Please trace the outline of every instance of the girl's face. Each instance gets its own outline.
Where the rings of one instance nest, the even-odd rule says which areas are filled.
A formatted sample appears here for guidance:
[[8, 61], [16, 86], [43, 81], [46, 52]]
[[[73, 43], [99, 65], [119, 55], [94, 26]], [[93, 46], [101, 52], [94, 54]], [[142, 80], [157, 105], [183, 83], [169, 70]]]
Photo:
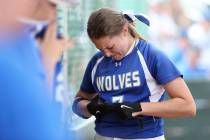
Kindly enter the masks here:
[[115, 60], [121, 60], [126, 54], [131, 46], [132, 43], [129, 38], [130, 37], [128, 32], [128, 28], [124, 27], [122, 32], [118, 35], [114, 36], [108, 36], [102, 37], [98, 39], [92, 39], [92, 40], [96, 47], [98, 49], [102, 52], [103, 52], [106, 57], [111, 57]]

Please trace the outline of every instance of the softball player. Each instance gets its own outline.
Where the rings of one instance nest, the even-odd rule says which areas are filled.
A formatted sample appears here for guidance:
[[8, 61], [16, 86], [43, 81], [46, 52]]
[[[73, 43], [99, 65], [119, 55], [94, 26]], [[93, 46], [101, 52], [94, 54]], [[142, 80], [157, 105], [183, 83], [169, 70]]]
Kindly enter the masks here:
[[[133, 21], [137, 19], [149, 25], [148, 19], [141, 15], [135, 15], [125, 14], [106, 8], [102, 8], [92, 13], [88, 21], [87, 30], [89, 36], [91, 40], [100, 51], [93, 56], [86, 69], [80, 89], [77, 94], [73, 106], [73, 111], [80, 116], [84, 118], [88, 118], [92, 115], [96, 116], [95, 127], [96, 133], [95, 140], [125, 140], [129, 139], [140, 140], [164, 140], [164, 131], [163, 129], [164, 123], [162, 118], [168, 118], [188, 116], [194, 116], [196, 111], [194, 100], [180, 73], [174, 65], [164, 54], [157, 50], [149, 43], [140, 37], [136, 32], [133, 25]], [[166, 90], [171, 99], [164, 101], [164, 97]]]

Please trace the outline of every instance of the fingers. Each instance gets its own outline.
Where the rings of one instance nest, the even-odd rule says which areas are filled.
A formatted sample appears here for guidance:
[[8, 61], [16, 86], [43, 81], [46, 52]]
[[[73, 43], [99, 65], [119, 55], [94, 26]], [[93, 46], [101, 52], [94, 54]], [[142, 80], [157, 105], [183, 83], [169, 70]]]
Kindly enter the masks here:
[[55, 22], [51, 23], [50, 23], [47, 28], [45, 35], [45, 39], [50, 40], [57, 38], [56, 37], [56, 27], [57, 29], [56, 25], [57, 26]]
[[133, 112], [132, 115], [134, 117], [136, 117], [142, 115], [141, 112]]

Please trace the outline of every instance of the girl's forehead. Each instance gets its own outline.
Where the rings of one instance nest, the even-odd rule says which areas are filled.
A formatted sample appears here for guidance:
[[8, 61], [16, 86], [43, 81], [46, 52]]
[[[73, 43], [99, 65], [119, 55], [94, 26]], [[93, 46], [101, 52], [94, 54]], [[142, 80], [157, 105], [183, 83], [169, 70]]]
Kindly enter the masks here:
[[107, 36], [104, 37], [96, 38], [91, 39], [94, 40], [92, 41], [99, 43], [103, 43], [109, 40], [109, 37]]
[[108, 36], [104, 36], [106, 37], [102, 37], [98, 39], [92, 39], [93, 43], [95, 44], [97, 48], [104, 48], [111, 45], [116, 41], [113, 40], [115, 39]]

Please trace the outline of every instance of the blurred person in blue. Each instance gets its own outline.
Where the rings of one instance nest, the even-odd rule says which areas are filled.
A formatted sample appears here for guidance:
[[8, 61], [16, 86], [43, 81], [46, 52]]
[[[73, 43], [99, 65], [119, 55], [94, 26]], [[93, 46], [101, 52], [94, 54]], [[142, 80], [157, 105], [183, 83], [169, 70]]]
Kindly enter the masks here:
[[[50, 2], [47, 0], [9, 0], [5, 2], [0, 1], [0, 4], [3, 9], [2, 12], [6, 15], [0, 15], [1, 24], [0, 27], [0, 89], [1, 96], [0, 101], [0, 139], [11, 140], [15, 139], [26, 140], [64, 140], [64, 135], [63, 126], [61, 125], [58, 111], [47, 95], [49, 92], [49, 88], [47, 84], [47, 80], [49, 75], [47, 67], [49, 60], [51, 59], [50, 52], [42, 53], [41, 60], [38, 52], [35, 39], [30, 32], [34, 30], [34, 23], [46, 22], [49, 23], [55, 20], [56, 7], [55, 3]], [[11, 17], [4, 17], [9, 15]], [[15, 5], [15, 8], [11, 7]]]
[[[80, 116], [84, 118], [90, 118], [92, 115], [96, 117], [95, 126], [96, 133], [95, 140], [112, 140], [116, 139], [121, 140], [127, 140], [131, 139], [140, 140], [165, 140], [163, 118], [191, 117], [196, 114], [196, 108], [194, 100], [181, 74], [170, 60], [160, 51], [141, 37], [136, 31], [134, 25], [134, 20], [139, 20], [149, 26], [149, 21], [145, 16], [128, 14], [120, 12], [107, 8], [102, 8], [93, 12], [88, 19], [87, 30], [89, 37], [94, 44], [100, 51], [94, 55], [87, 66], [80, 88], [75, 98], [73, 106], [73, 111]], [[164, 102], [164, 97], [167, 92], [171, 98], [165, 101]]]
[[[155, 46], [157, 47], [162, 51], [172, 60], [176, 61], [176, 54], [173, 53], [177, 51], [177, 43], [178, 31], [178, 27], [173, 17], [173, 14], [171, 6], [168, 0], [152, 0], [148, 1], [150, 7], [148, 12], [151, 22], [151, 26], [148, 30], [148, 34], [151, 42], [157, 45]], [[160, 27], [164, 27], [165, 28], [160, 28]]]
[[210, 5], [206, 5], [203, 9], [202, 16], [203, 14], [202, 22], [201, 22], [203, 27], [204, 33], [204, 35], [200, 37], [204, 37], [200, 40], [204, 40], [202, 42], [204, 43], [202, 43], [204, 47], [204, 48], [201, 53], [201, 65], [206, 68], [207, 68], [210, 73], [210, 61], [208, 59], [210, 52]]
[[184, 58], [186, 54], [186, 51], [192, 47], [192, 45], [189, 41], [189, 40], [186, 30], [181, 30], [179, 34], [179, 37], [177, 39], [178, 42], [177, 43], [176, 49], [174, 49], [173, 56], [174, 57], [169, 57], [173, 63], [178, 64], [182, 62], [183, 60], [184, 62]]
[[201, 53], [201, 49], [198, 47], [191, 47], [186, 50], [183, 60], [179, 63], [177, 63], [177, 66], [179, 69], [183, 74], [186, 80], [202, 80], [208, 78], [208, 73], [207, 68], [202, 67], [201, 62], [200, 64]]
[[[68, 49], [72, 47], [73, 47], [73, 42], [65, 37], [62, 38], [64, 39], [58, 38], [57, 37], [57, 24], [58, 23], [54, 22], [48, 25], [43, 27], [43, 29], [34, 35], [38, 43], [37, 45], [40, 53], [40, 56], [43, 60], [43, 53], [45, 58], [46, 56], [47, 62], [46, 60], [43, 62], [48, 70], [49, 75], [50, 75], [48, 79], [48, 84], [53, 93], [54, 91], [56, 86], [55, 79], [56, 81], [55, 76], [62, 71], [62, 54]], [[51, 96], [53, 96], [52, 94]]]
[[[51, 75], [53, 76], [48, 79], [48, 85], [50, 86], [51, 90], [51, 95], [49, 95], [52, 100], [56, 105], [58, 108], [60, 112], [60, 118], [61, 122], [65, 125], [67, 125], [67, 117], [70, 117], [66, 115], [68, 107], [69, 107], [69, 92], [65, 89], [64, 82], [68, 82], [64, 80], [63, 61], [63, 52], [66, 52], [66, 49], [69, 49], [74, 46], [73, 41], [69, 39], [65, 40], [60, 39], [62, 38], [57, 38], [57, 31], [56, 27], [57, 27], [56, 23], [54, 23], [46, 26], [39, 32], [35, 35], [35, 37], [38, 43], [38, 48], [41, 54], [46, 54], [47, 52], [50, 56], [49, 55], [50, 61], [49, 59], [48, 64], [51, 68], [47, 68], [51, 70]], [[70, 130], [66, 129], [66, 130], [68, 134]], [[51, 65], [49, 65], [50, 62]], [[65, 126], [68, 127], [70, 126]]]
[[207, 70], [210, 71], [210, 62], [208, 58], [210, 53], [210, 6], [208, 5], [203, 5], [203, 9], [201, 9], [200, 13], [200, 18], [189, 28], [187, 32], [189, 39], [189, 40], [191, 43], [193, 45], [200, 48], [200, 55], [199, 60], [200, 62], [199, 67], [201, 67], [205, 69], [209, 69]]

